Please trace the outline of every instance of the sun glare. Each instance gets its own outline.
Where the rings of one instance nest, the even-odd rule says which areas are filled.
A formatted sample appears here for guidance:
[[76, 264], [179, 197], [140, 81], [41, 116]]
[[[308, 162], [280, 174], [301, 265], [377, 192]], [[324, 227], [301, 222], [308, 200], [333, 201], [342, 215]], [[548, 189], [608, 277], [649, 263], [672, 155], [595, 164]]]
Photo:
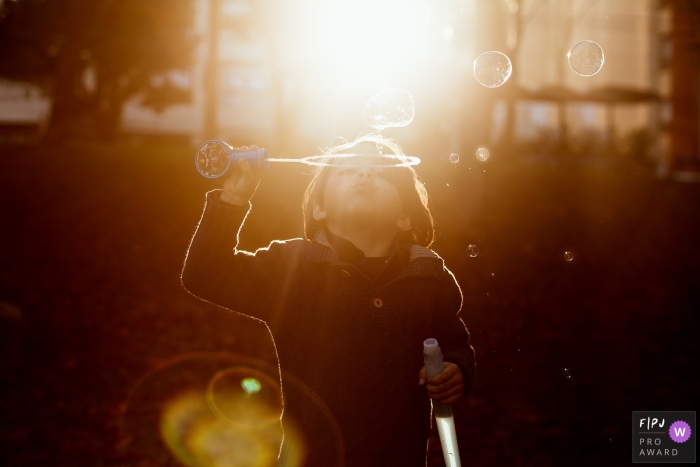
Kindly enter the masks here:
[[326, 52], [348, 71], [363, 75], [373, 75], [380, 74], [393, 63], [406, 56], [415, 44], [421, 33], [429, 24], [431, 12], [425, 3], [418, 1], [394, 0], [336, 0], [327, 11], [327, 17], [324, 22], [327, 48]]

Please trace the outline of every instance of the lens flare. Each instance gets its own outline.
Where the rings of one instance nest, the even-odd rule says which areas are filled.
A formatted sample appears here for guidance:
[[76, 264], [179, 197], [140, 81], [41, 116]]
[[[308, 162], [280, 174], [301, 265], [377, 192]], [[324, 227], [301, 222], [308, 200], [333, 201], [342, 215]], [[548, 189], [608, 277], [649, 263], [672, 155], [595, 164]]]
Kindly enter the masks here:
[[[157, 367], [136, 382], [122, 408], [120, 450], [136, 464], [153, 465], [185, 465], [193, 467], [245, 466], [252, 467], [298, 467], [314, 460], [314, 456], [322, 456], [331, 460], [329, 465], [342, 465], [344, 446], [340, 430], [332, 414], [315, 392], [293, 375], [282, 369], [281, 376], [284, 383], [284, 413], [279, 368], [266, 362], [239, 355], [216, 352], [187, 354], [173, 359]], [[315, 421], [315, 426], [307, 426], [307, 416]]]
[[283, 436], [280, 424], [259, 429], [247, 429], [231, 425], [214, 416], [199, 390], [184, 393], [166, 402], [163, 409], [160, 424], [161, 436], [166, 445], [176, 457], [186, 465], [194, 467], [242, 466], [259, 467], [276, 466], [279, 449]]
[[208, 386], [206, 397], [212, 412], [224, 421], [244, 429], [260, 427], [278, 423], [282, 410], [282, 396], [279, 382], [259, 371], [245, 367], [235, 367], [218, 372], [212, 379]]

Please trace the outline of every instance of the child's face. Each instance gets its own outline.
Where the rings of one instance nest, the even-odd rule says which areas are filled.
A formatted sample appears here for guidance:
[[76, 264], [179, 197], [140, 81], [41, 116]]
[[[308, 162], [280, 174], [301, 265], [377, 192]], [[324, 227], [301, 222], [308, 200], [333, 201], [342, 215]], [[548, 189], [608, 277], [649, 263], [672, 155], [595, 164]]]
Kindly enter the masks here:
[[400, 230], [410, 230], [410, 220], [404, 213], [401, 199], [398, 191], [385, 169], [368, 166], [348, 166], [333, 167], [327, 180], [322, 204], [314, 199], [314, 219], [319, 220], [325, 220], [327, 226], [347, 227], [361, 225], [369, 228], [396, 233]]

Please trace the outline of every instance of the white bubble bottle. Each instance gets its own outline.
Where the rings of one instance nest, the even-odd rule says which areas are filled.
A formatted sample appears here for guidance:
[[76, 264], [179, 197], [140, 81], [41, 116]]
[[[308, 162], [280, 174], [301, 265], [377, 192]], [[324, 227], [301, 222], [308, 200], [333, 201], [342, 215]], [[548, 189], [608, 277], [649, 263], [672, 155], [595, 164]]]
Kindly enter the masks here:
[[[461, 467], [461, 463], [459, 453], [452, 409], [451, 405], [444, 405], [437, 401], [431, 399], [433, 409], [440, 439], [446, 467]], [[444, 367], [442, 353], [436, 339], [431, 338], [424, 340], [424, 346], [423, 353], [427, 376], [429, 378], [435, 377], [443, 371]]]

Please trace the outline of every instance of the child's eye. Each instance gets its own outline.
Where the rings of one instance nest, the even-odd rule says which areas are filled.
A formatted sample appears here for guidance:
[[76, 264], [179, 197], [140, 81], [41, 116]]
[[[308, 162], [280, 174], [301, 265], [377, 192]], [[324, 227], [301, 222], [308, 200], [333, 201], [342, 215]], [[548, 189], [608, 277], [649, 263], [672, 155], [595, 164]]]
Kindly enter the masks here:
[[351, 174], [355, 172], [355, 170], [350, 168], [348, 168], [340, 171], [340, 174]]

